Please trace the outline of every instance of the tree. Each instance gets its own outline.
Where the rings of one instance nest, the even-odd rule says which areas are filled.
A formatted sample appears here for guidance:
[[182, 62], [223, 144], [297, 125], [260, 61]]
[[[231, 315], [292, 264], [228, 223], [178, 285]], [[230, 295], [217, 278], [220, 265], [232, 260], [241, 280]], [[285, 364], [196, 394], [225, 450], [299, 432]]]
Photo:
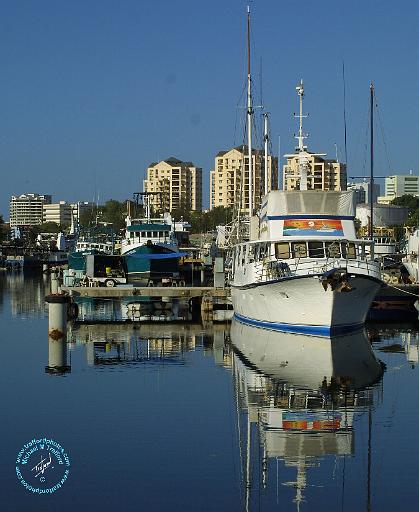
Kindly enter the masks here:
[[119, 231], [125, 227], [125, 218], [127, 213], [126, 210], [126, 206], [125, 202], [121, 202], [111, 199], [106, 202], [102, 209], [102, 217], [99, 221], [106, 222], [112, 224], [115, 231]]
[[406, 194], [402, 196], [393, 199], [392, 204], [399, 206], [408, 207], [408, 216], [407, 225], [412, 226], [419, 226], [419, 198], [415, 196]]
[[57, 233], [60, 231], [60, 227], [57, 223], [53, 222], [44, 222], [44, 223], [40, 225], [37, 229], [39, 233]]
[[0, 215], [0, 242], [2, 242], [6, 239], [7, 235], [7, 230], [3, 220], [3, 217], [4, 216]]

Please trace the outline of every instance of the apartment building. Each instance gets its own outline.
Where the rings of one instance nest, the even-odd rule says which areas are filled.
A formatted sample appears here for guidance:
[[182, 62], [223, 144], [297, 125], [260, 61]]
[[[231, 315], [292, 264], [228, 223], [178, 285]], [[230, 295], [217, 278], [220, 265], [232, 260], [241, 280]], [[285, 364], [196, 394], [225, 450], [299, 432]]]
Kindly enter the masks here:
[[42, 195], [34, 193], [27, 193], [16, 196], [11, 196], [9, 207], [10, 221], [10, 227], [34, 226], [42, 224], [43, 220], [43, 207], [47, 204], [51, 204], [52, 199], [52, 195]]
[[147, 169], [146, 174], [146, 179], [143, 180], [143, 191], [155, 193], [150, 198], [150, 202], [153, 212], [173, 211], [177, 209], [196, 210], [202, 210], [202, 168], [197, 167], [191, 162], [185, 162], [172, 157], [160, 162], [151, 163]]
[[[220, 206], [229, 207], [240, 204], [243, 211], [249, 211], [249, 169], [248, 146], [239, 146], [226, 151], [220, 151], [215, 158], [215, 165], [214, 170], [210, 171], [210, 209]], [[252, 149], [252, 167], [254, 199], [254, 209], [259, 208], [261, 200], [264, 194], [264, 181], [265, 163], [264, 150]], [[268, 155], [268, 191], [277, 189], [278, 177], [278, 158]]]
[[286, 190], [300, 189], [300, 170], [299, 166], [300, 158], [303, 157], [306, 164], [307, 172], [307, 189], [323, 190], [327, 191], [340, 190], [347, 190], [347, 182], [346, 165], [337, 161], [323, 158], [326, 154], [317, 154], [304, 151], [299, 153], [284, 155], [287, 160], [283, 167], [283, 189]]

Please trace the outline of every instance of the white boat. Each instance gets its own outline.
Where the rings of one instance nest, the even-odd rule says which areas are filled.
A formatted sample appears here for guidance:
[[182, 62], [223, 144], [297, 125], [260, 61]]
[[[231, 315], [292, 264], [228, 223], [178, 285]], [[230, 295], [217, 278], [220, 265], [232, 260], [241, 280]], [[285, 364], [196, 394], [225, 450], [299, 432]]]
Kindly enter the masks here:
[[[299, 169], [299, 190], [271, 191], [263, 198], [259, 218], [259, 232], [256, 240], [237, 244], [233, 249], [230, 285], [235, 316], [239, 321], [252, 325], [280, 331], [325, 336], [344, 333], [360, 328], [364, 323], [373, 298], [383, 283], [380, 276], [380, 263], [374, 260], [373, 241], [356, 239], [354, 220], [355, 216], [354, 196], [352, 191], [333, 191], [307, 190], [308, 154], [303, 142], [302, 117], [303, 81], [296, 87], [300, 98], [300, 125], [298, 137]], [[253, 208], [251, 204], [250, 213], [254, 226]]]
[[[382, 285], [379, 262], [373, 260], [373, 242], [356, 239], [355, 234], [352, 192], [292, 191], [271, 191], [261, 212], [260, 239], [236, 245], [233, 252], [231, 290], [233, 304], [236, 318], [244, 323], [279, 331], [325, 336], [347, 332], [359, 328], [364, 324], [368, 310], [376, 293]], [[323, 231], [316, 235], [306, 233], [307, 222], [312, 221], [320, 223], [327, 222], [335, 228], [328, 237]], [[301, 226], [291, 235], [287, 233], [286, 224]]]

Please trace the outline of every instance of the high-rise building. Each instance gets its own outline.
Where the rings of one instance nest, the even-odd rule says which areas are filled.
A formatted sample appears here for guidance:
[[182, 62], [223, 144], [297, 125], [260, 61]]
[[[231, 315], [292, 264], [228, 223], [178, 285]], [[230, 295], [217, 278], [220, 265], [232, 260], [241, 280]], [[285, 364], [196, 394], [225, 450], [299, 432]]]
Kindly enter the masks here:
[[10, 227], [36, 226], [42, 224], [43, 220], [43, 206], [47, 204], [51, 204], [52, 196], [50, 195], [41, 195], [34, 193], [28, 193], [17, 196], [13, 195], [10, 200], [10, 205], [9, 209], [10, 217]]
[[[215, 166], [214, 170], [210, 171], [210, 209], [220, 206], [229, 207], [240, 204], [242, 211], [249, 211], [249, 169], [248, 146], [241, 146], [225, 151], [220, 151], [215, 158]], [[264, 151], [257, 149], [252, 149], [252, 167], [254, 199], [254, 208], [258, 208], [264, 193], [264, 180], [265, 164]], [[267, 164], [268, 170], [268, 191], [277, 189], [278, 175], [278, 163], [277, 158], [269, 155]], [[245, 179], [241, 180], [244, 174]]]
[[146, 174], [146, 179], [143, 180], [143, 186], [144, 192], [153, 192], [154, 194], [150, 196], [150, 205], [154, 212], [161, 211], [173, 211], [177, 209], [196, 210], [202, 210], [202, 169], [196, 166], [191, 162], [185, 162], [172, 157], [160, 162], [151, 163], [147, 169]]
[[287, 161], [283, 168], [283, 189], [286, 190], [300, 189], [300, 157], [304, 157], [307, 173], [307, 190], [313, 190], [311, 189], [329, 191], [347, 190], [347, 184], [346, 165], [337, 161], [323, 158], [324, 155], [316, 154], [306, 151], [304, 146], [304, 152], [285, 155]]
[[404, 195], [419, 195], [419, 177], [412, 174], [406, 175], [395, 175], [389, 176], [385, 178], [385, 197], [390, 198], [400, 197]]

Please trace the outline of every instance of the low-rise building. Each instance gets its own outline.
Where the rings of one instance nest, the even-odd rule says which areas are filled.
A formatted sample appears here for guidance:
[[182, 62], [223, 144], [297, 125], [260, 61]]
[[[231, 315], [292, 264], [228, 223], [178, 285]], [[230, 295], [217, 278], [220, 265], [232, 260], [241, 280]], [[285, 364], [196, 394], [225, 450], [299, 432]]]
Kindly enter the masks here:
[[389, 176], [385, 178], [385, 196], [394, 198], [396, 197], [400, 197], [404, 195], [412, 195], [416, 196], [419, 195], [419, 176], [413, 175], [412, 171], [407, 175], [395, 175]]
[[[351, 183], [347, 185], [347, 190], [353, 190], [355, 197], [355, 203], [358, 204], [363, 204], [361, 203], [370, 204], [370, 183], [366, 181], [359, 183]], [[378, 199], [380, 195], [380, 185], [377, 183], [373, 183], [373, 203], [377, 203]]]
[[69, 226], [71, 223], [72, 205], [63, 200], [57, 203], [45, 204], [43, 206], [43, 223], [49, 222], [53, 222], [61, 226], [65, 225]]

